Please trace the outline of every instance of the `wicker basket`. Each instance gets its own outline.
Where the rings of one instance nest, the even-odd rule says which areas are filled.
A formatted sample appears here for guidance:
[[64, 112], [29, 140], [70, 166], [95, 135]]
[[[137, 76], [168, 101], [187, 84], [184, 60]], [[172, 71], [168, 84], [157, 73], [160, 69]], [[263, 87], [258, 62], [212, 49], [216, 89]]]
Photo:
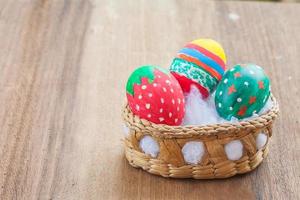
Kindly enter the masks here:
[[[274, 97], [272, 97], [273, 101], [273, 107], [266, 113], [253, 119], [233, 124], [229, 123], [201, 126], [172, 126], [155, 124], [134, 115], [130, 110], [127, 103], [123, 110], [123, 117], [130, 131], [128, 136], [125, 139], [125, 155], [130, 164], [134, 167], [141, 168], [153, 174], [160, 175], [164, 177], [204, 179], [225, 178], [251, 171], [257, 167], [267, 155], [269, 139], [272, 135], [272, 125], [279, 112], [279, 107]], [[203, 141], [205, 148], [205, 153], [198, 165], [185, 163], [182, 153], [182, 149], [185, 143], [190, 141]], [[160, 151], [157, 157], [153, 158], [149, 155], [147, 155], [140, 149], [139, 144], [140, 139], [146, 135], [150, 135], [158, 142]], [[243, 155], [239, 160], [233, 161], [228, 159], [223, 146], [233, 140], [240, 140], [243, 145]], [[256, 146], [256, 138], [259, 133], [263, 133], [267, 135], [267, 143], [259, 150]]]

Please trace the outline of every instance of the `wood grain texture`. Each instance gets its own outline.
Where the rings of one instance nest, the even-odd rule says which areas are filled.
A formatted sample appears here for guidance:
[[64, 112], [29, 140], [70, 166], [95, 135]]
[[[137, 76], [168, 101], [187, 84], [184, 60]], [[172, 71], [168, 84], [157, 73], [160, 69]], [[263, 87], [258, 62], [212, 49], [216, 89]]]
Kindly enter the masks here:
[[[300, 4], [275, 4], [269, 3], [209, 1], [157, 1], [130, 1], [42, 0], [20, 0], [10, 1], [0, 0], [0, 7], [0, 168], [0, 199], [248, 199], [300, 199], [300, 141], [299, 130], [300, 102], [299, 98], [300, 72], [299, 66], [300, 62]], [[121, 140], [123, 136], [121, 113], [121, 108], [125, 95], [125, 84], [130, 72], [139, 65], [152, 64], [168, 67], [176, 51], [187, 42], [199, 37], [207, 37], [214, 38], [222, 43], [227, 53], [229, 67], [237, 63], [254, 62], [264, 67], [272, 81], [272, 89], [281, 106], [281, 116], [275, 125], [268, 158], [257, 170], [249, 174], [224, 180], [200, 181], [167, 179], [151, 175], [143, 171], [132, 168], [125, 159]]]

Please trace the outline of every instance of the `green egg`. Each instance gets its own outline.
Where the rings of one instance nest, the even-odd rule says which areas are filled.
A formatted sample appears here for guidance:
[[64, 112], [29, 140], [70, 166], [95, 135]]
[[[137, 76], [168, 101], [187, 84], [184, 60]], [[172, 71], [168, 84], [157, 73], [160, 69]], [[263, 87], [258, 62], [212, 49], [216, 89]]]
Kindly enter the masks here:
[[270, 81], [268, 77], [262, 68], [255, 64], [240, 64], [235, 66], [226, 72], [217, 87], [215, 95], [215, 102], [217, 111], [220, 116], [225, 119], [229, 120], [233, 117], [240, 119], [249, 117], [258, 112], [263, 108], [267, 101], [270, 95]]

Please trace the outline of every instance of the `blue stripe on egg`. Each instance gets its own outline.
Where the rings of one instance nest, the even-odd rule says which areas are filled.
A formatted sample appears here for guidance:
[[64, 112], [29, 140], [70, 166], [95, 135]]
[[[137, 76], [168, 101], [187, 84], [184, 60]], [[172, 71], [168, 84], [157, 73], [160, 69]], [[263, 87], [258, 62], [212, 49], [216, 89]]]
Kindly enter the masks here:
[[184, 48], [179, 51], [179, 53], [187, 54], [185, 55], [191, 56], [197, 59], [207, 65], [211, 67], [215, 70], [222, 75], [224, 74], [224, 71], [220, 65], [213, 60], [203, 54], [198, 51], [188, 48]]

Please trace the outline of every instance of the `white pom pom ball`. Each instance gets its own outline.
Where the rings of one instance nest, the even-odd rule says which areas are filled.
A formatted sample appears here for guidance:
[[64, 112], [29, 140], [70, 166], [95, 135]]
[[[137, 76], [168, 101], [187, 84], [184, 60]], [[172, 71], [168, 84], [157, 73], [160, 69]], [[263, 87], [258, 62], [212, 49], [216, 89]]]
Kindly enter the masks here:
[[125, 137], [128, 137], [129, 136], [130, 130], [126, 125], [127, 124], [123, 124], [123, 130]]
[[267, 140], [267, 135], [266, 135], [263, 133], [259, 133], [256, 138], [256, 144], [257, 150], [259, 150], [263, 148], [266, 144]]
[[201, 160], [204, 154], [204, 146], [202, 142], [190, 141], [192, 142], [188, 142], [183, 146], [182, 151], [183, 156], [186, 163], [191, 164], [198, 164]]
[[157, 157], [157, 156], [159, 152], [159, 146], [156, 140], [152, 139], [154, 138], [148, 135], [147, 135], [143, 137], [140, 141], [139, 145], [142, 150], [144, 153], [149, 155], [154, 158]]
[[229, 160], [238, 160], [242, 157], [243, 153], [243, 146], [240, 140], [234, 140], [225, 145], [225, 151], [227, 156]]

